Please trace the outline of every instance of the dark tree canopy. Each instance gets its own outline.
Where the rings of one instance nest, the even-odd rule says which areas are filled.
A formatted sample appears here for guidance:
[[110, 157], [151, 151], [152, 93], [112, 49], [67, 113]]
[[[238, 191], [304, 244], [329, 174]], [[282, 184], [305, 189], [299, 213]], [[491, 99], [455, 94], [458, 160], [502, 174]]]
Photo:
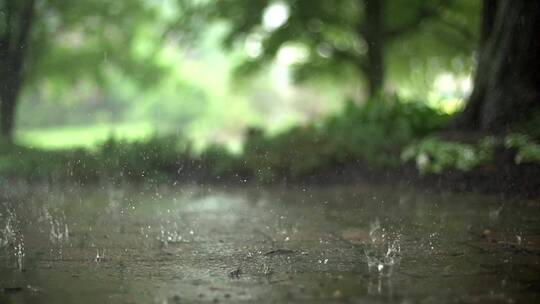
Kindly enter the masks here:
[[[389, 53], [403, 53], [403, 44], [410, 46], [415, 43], [415, 39], [409, 39], [420, 33], [431, 38], [426, 47], [426, 38], [421, 41], [421, 49], [417, 53], [424, 55], [427, 47], [433, 50], [432, 56], [452, 57], [458, 54], [470, 54], [474, 39], [474, 26], [476, 13], [476, 3], [469, 1], [444, 0], [428, 1], [408, 0], [400, 1], [340, 0], [333, 1], [319, 0], [290, 0], [282, 1], [260, 0], [226, 0], [222, 1], [210, 1], [203, 5], [192, 7], [196, 28], [200, 28], [201, 16], [205, 16], [204, 20], [224, 20], [230, 26], [230, 30], [224, 39], [224, 46], [231, 48], [235, 43], [256, 39], [262, 44], [261, 54], [248, 59], [238, 68], [239, 74], [246, 74], [256, 70], [276, 57], [283, 46], [294, 44], [307, 48], [307, 59], [295, 65], [295, 74], [298, 81], [322, 75], [343, 76], [357, 76], [365, 81], [370, 96], [383, 89], [389, 67], [387, 61]], [[277, 4], [286, 7], [288, 15], [284, 23], [274, 28], [268, 28], [264, 23], [264, 18], [268, 8]], [[198, 1], [183, 1], [188, 7]], [[456, 48], [457, 43], [463, 47]]]

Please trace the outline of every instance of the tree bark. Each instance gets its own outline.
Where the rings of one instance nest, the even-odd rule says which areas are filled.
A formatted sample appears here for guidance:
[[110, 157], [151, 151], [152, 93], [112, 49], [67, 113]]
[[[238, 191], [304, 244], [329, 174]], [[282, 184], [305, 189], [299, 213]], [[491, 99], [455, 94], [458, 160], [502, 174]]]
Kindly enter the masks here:
[[540, 1], [516, 0], [484, 0], [483, 19], [479, 49], [477, 70], [474, 80], [474, 88], [464, 112], [457, 117], [455, 124], [458, 128], [477, 130], [493, 133], [505, 132], [518, 122], [527, 119], [528, 114], [540, 107], [540, 41]]
[[15, 116], [16, 102], [18, 97], [18, 93], [20, 89], [20, 81], [14, 79], [10, 79], [6, 77], [1, 77], [0, 80], [3, 86], [0, 90], [0, 97], [1, 101], [0, 106], [0, 137], [10, 142], [12, 141], [14, 128]]
[[457, 118], [454, 122], [455, 127], [463, 129], [479, 129], [479, 116], [486, 90], [488, 78], [484, 71], [488, 70], [490, 67], [490, 63], [487, 45], [493, 31], [493, 26], [496, 16], [498, 0], [484, 0], [483, 2], [481, 28], [480, 29], [480, 39], [477, 52], [477, 71], [474, 78], [474, 87], [471, 95], [464, 110]]
[[385, 30], [383, 20], [384, 4], [384, 0], [364, 0], [365, 16], [365, 22], [360, 30], [361, 36], [366, 42], [367, 46], [367, 62], [364, 68], [364, 71], [367, 77], [369, 96], [372, 97], [376, 96], [383, 88], [385, 75], [384, 51], [385, 45]]
[[15, 0], [8, 0], [4, 6], [6, 19], [4, 32], [0, 38], [0, 136], [8, 141], [12, 141], [17, 103], [22, 84], [24, 79], [23, 74], [23, 70], [27, 52], [30, 34], [34, 19], [35, 1], [29, 0], [22, 2]]

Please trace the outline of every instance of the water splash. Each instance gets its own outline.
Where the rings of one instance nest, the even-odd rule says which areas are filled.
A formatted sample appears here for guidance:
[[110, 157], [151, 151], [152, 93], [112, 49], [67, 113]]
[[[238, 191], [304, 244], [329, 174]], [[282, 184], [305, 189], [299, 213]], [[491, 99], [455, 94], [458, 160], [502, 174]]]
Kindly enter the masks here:
[[56, 244], [60, 244], [69, 240], [69, 228], [66, 222], [66, 216], [62, 211], [58, 216], [53, 216], [49, 210], [45, 206], [43, 209], [43, 215], [46, 221], [49, 223], [50, 227], [49, 238], [51, 242]]
[[395, 269], [399, 264], [401, 257], [400, 233], [390, 232], [382, 226], [378, 218], [370, 225], [369, 237], [370, 235], [369, 242], [365, 245], [364, 252], [366, 259], [369, 273], [375, 272], [380, 276], [390, 276], [394, 273]]
[[394, 272], [395, 268], [399, 265], [401, 248], [398, 239], [393, 241], [383, 245], [384, 246], [378, 246], [374, 248], [366, 248], [364, 251], [366, 258], [369, 272], [376, 272], [380, 275], [385, 276], [391, 276]]
[[21, 233], [20, 236], [14, 246], [14, 254], [16, 258], [17, 263], [17, 267], [21, 272], [25, 270], [24, 265], [25, 254], [24, 243], [24, 237]]
[[53, 254], [57, 259], [62, 260], [64, 251], [63, 248], [65, 243], [69, 242], [69, 228], [64, 211], [58, 211], [52, 210], [44, 206], [42, 212], [40, 216], [40, 220], [50, 227], [48, 237], [51, 244], [55, 245], [51, 250], [51, 254]]
[[15, 213], [8, 209], [6, 211], [6, 221], [4, 226], [2, 230], [0, 230], [0, 247], [4, 247], [11, 243], [15, 240], [16, 236], [16, 231], [14, 227], [17, 220], [15, 214]]
[[178, 232], [178, 226], [176, 222], [175, 221], [172, 228], [167, 228], [163, 225], [160, 226], [160, 233], [157, 238], [160, 241], [165, 244], [182, 242], [184, 239], [182, 235]]
[[105, 248], [100, 255], [99, 249], [98, 251], [97, 249], [96, 255], [94, 259], [94, 262], [98, 263], [106, 261], [105, 252]]
[[5, 213], [5, 224], [0, 231], [0, 248], [4, 247], [14, 256], [17, 267], [21, 272], [25, 270], [24, 264], [25, 258], [25, 253], [24, 236], [20, 228], [20, 223], [17, 217], [16, 213], [9, 208], [6, 208]]

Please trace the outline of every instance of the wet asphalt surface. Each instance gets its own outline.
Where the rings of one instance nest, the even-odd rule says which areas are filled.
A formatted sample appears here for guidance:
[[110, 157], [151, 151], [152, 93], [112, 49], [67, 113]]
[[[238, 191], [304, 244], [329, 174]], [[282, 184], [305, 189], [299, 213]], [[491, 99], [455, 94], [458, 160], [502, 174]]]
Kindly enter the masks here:
[[171, 186], [135, 185], [93, 187], [17, 185], [3, 188], [0, 198], [0, 303], [266, 303], [537, 303], [540, 290], [540, 202], [467, 194], [434, 194], [399, 187], [366, 185], [335, 187], [273, 187]]

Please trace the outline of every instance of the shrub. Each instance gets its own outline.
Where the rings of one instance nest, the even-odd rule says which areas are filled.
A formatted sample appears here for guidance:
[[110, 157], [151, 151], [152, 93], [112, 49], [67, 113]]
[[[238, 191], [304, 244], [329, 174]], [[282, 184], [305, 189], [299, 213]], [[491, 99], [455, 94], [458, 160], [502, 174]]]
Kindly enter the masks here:
[[403, 162], [414, 160], [417, 167], [421, 174], [430, 173], [440, 173], [445, 170], [452, 169], [457, 169], [463, 171], [467, 171], [481, 164], [489, 161], [492, 157], [494, 142], [493, 138], [489, 137], [485, 138], [475, 145], [455, 142], [445, 141], [435, 137], [429, 137], [410, 145], [405, 148], [401, 155]]
[[[281, 178], [297, 179], [338, 166], [353, 164], [364, 167], [381, 167], [396, 166], [400, 164], [400, 151], [415, 138], [424, 136], [442, 127], [449, 117], [418, 102], [403, 102], [396, 97], [373, 99], [360, 107], [349, 101], [342, 111], [318, 122], [296, 127], [272, 136], [259, 129], [249, 129], [241, 155], [231, 154], [224, 146], [210, 145], [198, 156], [192, 151], [189, 141], [179, 136], [155, 136], [143, 141], [127, 141], [110, 138], [95, 151], [72, 150], [51, 152], [0, 145], [0, 176], [21, 176], [33, 179], [73, 179], [83, 181], [105, 179], [112, 181], [121, 179], [162, 181], [184, 172], [202, 177], [218, 178], [231, 175], [254, 176], [261, 182], [271, 182]], [[403, 155], [404, 159], [429, 157], [430, 163], [424, 170], [440, 171], [453, 165], [465, 169], [473, 166], [476, 150], [466, 146], [445, 144], [432, 139], [410, 147]]]
[[520, 133], [513, 133], [505, 136], [505, 147], [509, 149], [516, 149], [515, 164], [525, 163], [540, 163], [540, 144], [536, 143], [530, 136]]
[[158, 136], [156, 135], [147, 140], [131, 142], [123, 140], [117, 140], [112, 137], [105, 142], [99, 150], [98, 157], [103, 163], [101, 167], [102, 172], [109, 177], [126, 177], [130, 179], [142, 179], [151, 178], [162, 180], [177, 172], [178, 168], [182, 167], [191, 161], [191, 151], [190, 146], [186, 140], [177, 136]]
[[245, 163], [240, 156], [232, 153], [224, 146], [214, 144], [207, 147], [204, 150], [200, 155], [198, 159], [200, 165], [204, 167], [205, 173], [216, 179], [236, 175], [245, 175], [246, 168]]
[[353, 163], [377, 167], [398, 165], [401, 148], [415, 138], [429, 133], [442, 127], [449, 117], [419, 103], [405, 103], [396, 98], [382, 98], [368, 102], [365, 106], [360, 107], [351, 102], [347, 103], [343, 111], [326, 119], [319, 123], [291, 129], [283, 133], [273, 136], [265, 135], [262, 130], [253, 129], [248, 132], [243, 156], [248, 166], [261, 181], [271, 181], [279, 177], [298, 178], [321, 170], [328, 166]]

